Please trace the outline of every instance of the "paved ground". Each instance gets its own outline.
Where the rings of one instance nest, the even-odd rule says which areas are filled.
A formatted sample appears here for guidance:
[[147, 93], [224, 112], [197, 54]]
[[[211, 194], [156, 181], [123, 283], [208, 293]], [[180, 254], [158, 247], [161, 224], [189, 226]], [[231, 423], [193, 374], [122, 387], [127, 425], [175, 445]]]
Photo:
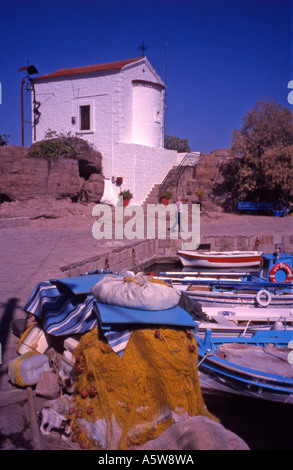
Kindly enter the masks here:
[[246, 215], [226, 214], [217, 215], [217, 218], [213, 218], [205, 217], [201, 218], [201, 234], [205, 236], [218, 235], [228, 236], [235, 235], [269, 235], [278, 233], [287, 234], [293, 234], [293, 217], [289, 216], [281, 218], [277, 217], [263, 216]]
[[[24, 317], [22, 307], [38, 282], [54, 277], [62, 277], [61, 266], [87, 259], [109, 249], [109, 242], [95, 240], [92, 235], [93, 216], [70, 216], [57, 219], [41, 219], [35, 220], [24, 226], [4, 228], [0, 228], [1, 256], [0, 287], [0, 342], [2, 346], [2, 365], [0, 371], [0, 449], [28, 449], [34, 446], [29, 416], [26, 391], [18, 389], [10, 384], [7, 374], [7, 363], [16, 356], [15, 350], [18, 339], [12, 334], [11, 327], [12, 320], [19, 317]], [[223, 214], [217, 218], [201, 217], [201, 232], [202, 236], [225, 235], [273, 234], [271, 233], [293, 234], [293, 217], [278, 218]], [[59, 442], [54, 436], [46, 441], [40, 444], [49, 448], [67, 448], [72, 444]], [[41, 406], [42, 400], [37, 398], [35, 403], [37, 409]]]

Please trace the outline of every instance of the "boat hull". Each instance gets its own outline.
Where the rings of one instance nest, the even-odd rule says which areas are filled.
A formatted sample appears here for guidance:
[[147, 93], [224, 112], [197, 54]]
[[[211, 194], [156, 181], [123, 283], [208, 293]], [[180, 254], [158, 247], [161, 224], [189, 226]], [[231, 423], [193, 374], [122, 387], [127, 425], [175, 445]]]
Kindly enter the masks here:
[[203, 252], [187, 251], [181, 250], [177, 253], [183, 266], [188, 267], [219, 268], [235, 268], [252, 267], [259, 266], [261, 258], [261, 252], [242, 252], [238, 251], [230, 252]]
[[[222, 307], [227, 306], [256, 306], [257, 302], [256, 298], [257, 292], [239, 293], [241, 292], [231, 292], [191, 290], [187, 290], [186, 293], [191, 297], [199, 302], [204, 306], [218, 306]], [[269, 307], [281, 308], [284, 307], [289, 308], [293, 308], [293, 293], [290, 294], [280, 293], [271, 296]], [[265, 309], [267, 307], [261, 307]]]
[[275, 391], [274, 392], [264, 389], [256, 384], [254, 387], [249, 384], [239, 384], [239, 382], [225, 377], [218, 376], [215, 374], [199, 371], [199, 380], [201, 388], [203, 394], [215, 396], [216, 395], [233, 395], [259, 399], [271, 402], [288, 404], [293, 405], [293, 392], [282, 393]]
[[237, 394], [275, 402], [288, 403], [293, 403], [293, 366], [289, 360], [288, 351], [288, 344], [293, 340], [293, 331], [258, 331], [248, 338], [236, 336], [232, 338], [223, 336], [218, 338], [207, 330], [205, 337], [201, 338], [196, 335], [199, 361], [198, 363], [200, 384], [203, 392]]
[[198, 333], [201, 338], [207, 329], [211, 330], [213, 335], [222, 336], [232, 335], [231, 336], [251, 335], [257, 330], [266, 330], [273, 329], [277, 331], [285, 329], [288, 330], [293, 330], [293, 309], [289, 308], [284, 308], [280, 309], [274, 308], [259, 308], [242, 306], [240, 307], [223, 309], [207, 307], [202, 309], [206, 319], [204, 320], [197, 320], [198, 326]]

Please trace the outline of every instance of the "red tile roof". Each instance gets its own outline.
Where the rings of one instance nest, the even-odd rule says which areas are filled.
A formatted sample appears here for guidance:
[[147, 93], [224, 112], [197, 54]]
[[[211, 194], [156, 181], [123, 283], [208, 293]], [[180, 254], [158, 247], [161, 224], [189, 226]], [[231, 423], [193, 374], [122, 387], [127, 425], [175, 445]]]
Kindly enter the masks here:
[[115, 70], [118, 70], [129, 64], [136, 62], [144, 58], [143, 57], [136, 58], [125, 60], [108, 63], [94, 65], [72, 68], [64, 69], [60, 69], [55, 72], [47, 74], [34, 78], [34, 80], [45, 79], [49, 78], [62, 77], [95, 72]]

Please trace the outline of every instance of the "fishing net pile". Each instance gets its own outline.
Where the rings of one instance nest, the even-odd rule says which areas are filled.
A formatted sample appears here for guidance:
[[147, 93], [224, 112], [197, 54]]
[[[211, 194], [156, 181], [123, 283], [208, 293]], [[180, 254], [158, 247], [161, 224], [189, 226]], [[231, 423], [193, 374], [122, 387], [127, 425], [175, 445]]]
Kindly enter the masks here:
[[200, 415], [215, 419], [206, 409], [201, 393], [197, 365], [197, 348], [194, 336], [188, 330], [172, 328], [156, 328], [133, 330], [122, 357], [116, 354], [98, 328], [95, 328], [83, 336], [75, 351], [75, 366], [77, 374], [74, 387], [74, 392], [69, 413], [71, 419], [72, 439], [78, 442], [83, 449], [127, 449], [142, 445], [148, 441], [156, 438], [174, 422], [174, 415]]

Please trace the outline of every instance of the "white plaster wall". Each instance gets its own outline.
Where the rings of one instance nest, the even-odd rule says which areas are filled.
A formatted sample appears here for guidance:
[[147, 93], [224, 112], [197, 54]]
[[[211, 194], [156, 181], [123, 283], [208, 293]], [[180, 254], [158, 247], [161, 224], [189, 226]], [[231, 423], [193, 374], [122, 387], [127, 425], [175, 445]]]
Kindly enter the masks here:
[[[129, 65], [123, 68], [120, 78], [120, 107], [121, 111], [120, 116], [120, 127], [119, 142], [137, 143], [143, 145], [149, 145], [148, 141], [156, 144], [154, 146], [163, 147], [162, 130], [164, 126], [164, 88], [164, 84], [162, 80], [152, 67], [150, 63], [145, 58], [140, 61]], [[137, 114], [145, 112], [148, 113], [151, 105], [152, 107], [150, 123], [154, 124], [154, 114], [156, 109], [160, 108], [161, 114], [161, 124], [152, 127], [148, 132], [149, 136], [147, 143], [143, 138], [142, 133], [138, 134], [133, 128]], [[147, 82], [158, 83], [161, 87], [159, 94], [158, 88], [154, 88], [148, 96], [151, 97], [151, 102], [144, 106], [144, 94], [141, 101], [139, 97], [134, 100], [134, 89], [138, 86], [133, 84], [133, 80], [139, 80]], [[161, 127], [160, 134], [160, 139], [156, 138], [157, 134], [157, 127]], [[154, 135], [150, 134], [154, 131]]]
[[[141, 203], [155, 183], [160, 183], [172, 166], [176, 164], [177, 152], [170, 151], [163, 149], [164, 103], [164, 93], [163, 82], [146, 59], [124, 67], [122, 71], [87, 74], [83, 75], [50, 79], [35, 80], [36, 100], [41, 102], [40, 110], [41, 114], [36, 131], [36, 140], [42, 140], [49, 129], [59, 132], [71, 132], [74, 136], [77, 131], [79, 136], [89, 141], [103, 155], [103, 175], [108, 178], [122, 176], [124, 180], [123, 188], [132, 190], [134, 197], [133, 202]], [[79, 106], [88, 104], [91, 106], [91, 129], [87, 131], [80, 131]], [[133, 80], [140, 80], [160, 83], [157, 87], [140, 85], [134, 86]]]
[[64, 82], [58, 80], [53, 83], [43, 82], [39, 84], [35, 83], [36, 96], [36, 100], [41, 103], [39, 110], [41, 113], [36, 129], [36, 140], [38, 141], [43, 139], [47, 130], [50, 129], [59, 132], [63, 131], [66, 132], [72, 131], [71, 119], [72, 113], [72, 91], [68, 85], [64, 87]]
[[153, 147], [161, 147], [162, 121], [161, 96], [162, 90], [158, 87], [152, 86], [148, 84], [136, 83], [133, 86], [133, 123], [132, 142], [138, 144]]
[[[105, 175], [110, 177], [112, 173], [112, 152], [113, 136], [115, 132], [114, 125], [119, 126], [119, 123], [116, 117], [118, 112], [116, 102], [116, 109], [113, 109], [115, 105], [114, 99], [119, 83], [119, 73], [109, 73], [105, 75], [89, 74], [83, 76], [73, 77], [66, 77], [54, 79], [46, 79], [39, 82], [35, 81], [36, 100], [40, 101], [41, 105], [39, 109], [41, 113], [36, 131], [36, 140], [38, 141], [43, 139], [47, 130], [50, 129], [59, 132], [76, 134], [94, 145], [103, 155], [103, 168]], [[79, 107], [88, 104], [91, 106], [91, 130], [80, 131], [80, 124]], [[116, 129], [116, 137], [120, 131]]]
[[115, 165], [113, 169], [115, 176], [123, 176], [123, 182], [122, 189], [130, 189], [134, 197], [132, 202], [139, 204], [143, 202], [153, 185], [162, 181], [172, 166], [177, 164], [177, 152], [160, 148], [156, 148], [134, 144], [120, 143], [115, 144], [113, 148]]

